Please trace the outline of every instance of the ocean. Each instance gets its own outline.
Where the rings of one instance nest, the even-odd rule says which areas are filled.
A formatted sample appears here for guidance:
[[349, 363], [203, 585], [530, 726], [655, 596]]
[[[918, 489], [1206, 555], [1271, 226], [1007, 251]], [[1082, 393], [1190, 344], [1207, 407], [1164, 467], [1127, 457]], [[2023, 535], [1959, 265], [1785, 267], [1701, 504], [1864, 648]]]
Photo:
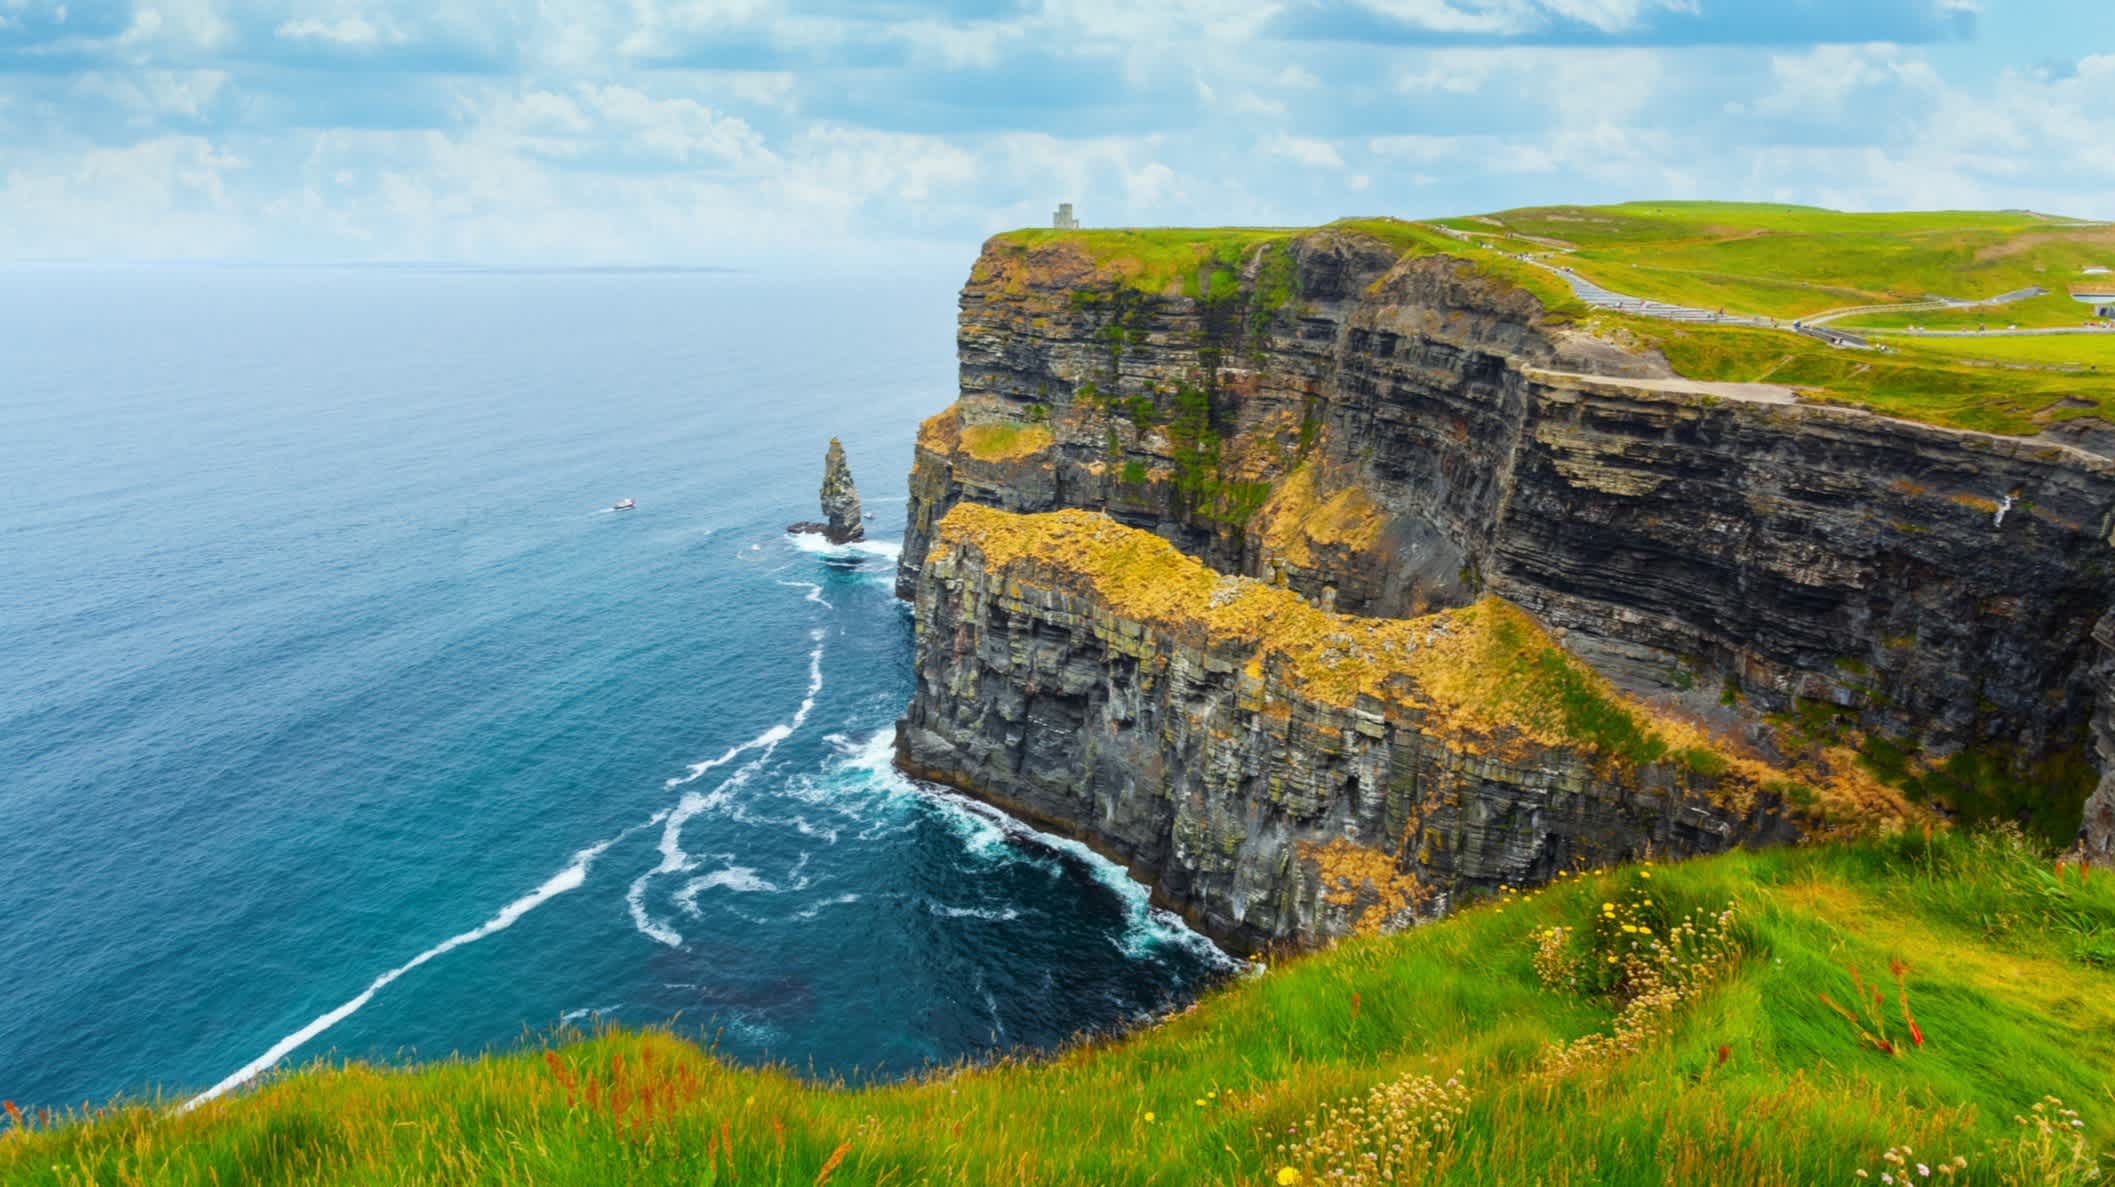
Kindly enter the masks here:
[[[316, 1058], [400, 1061], [506, 1048], [604, 1024], [671, 1026], [734, 1059], [857, 1081], [1061, 1043], [1177, 1008], [1233, 967], [1107, 861], [893, 771], [890, 732], [910, 693], [911, 614], [890, 592], [915, 423], [952, 399], [954, 274], [797, 278], [710, 272], [47, 266], [0, 271], [0, 1021], [0, 1095], [32, 1109], [130, 1098], [195, 1099]], [[872, 519], [868, 542], [839, 549], [783, 534], [786, 522], [814, 518], [824, 448], [840, 436]]]

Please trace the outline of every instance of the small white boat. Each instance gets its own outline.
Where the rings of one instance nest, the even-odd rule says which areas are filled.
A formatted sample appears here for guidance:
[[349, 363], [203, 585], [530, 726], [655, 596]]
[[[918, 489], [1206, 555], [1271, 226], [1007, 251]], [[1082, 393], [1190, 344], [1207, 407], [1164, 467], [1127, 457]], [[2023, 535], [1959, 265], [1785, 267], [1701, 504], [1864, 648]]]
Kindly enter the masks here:
[[636, 504], [634, 500], [630, 498], [623, 498], [616, 502], [611, 509], [615, 511], [629, 510], [635, 508]]

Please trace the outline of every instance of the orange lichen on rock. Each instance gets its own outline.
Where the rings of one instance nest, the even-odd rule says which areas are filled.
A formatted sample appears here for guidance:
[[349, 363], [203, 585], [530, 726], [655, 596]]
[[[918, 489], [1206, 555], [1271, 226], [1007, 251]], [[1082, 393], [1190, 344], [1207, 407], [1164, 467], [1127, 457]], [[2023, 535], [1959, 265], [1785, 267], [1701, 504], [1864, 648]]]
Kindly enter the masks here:
[[1319, 547], [1340, 549], [1352, 553], [1362, 553], [1376, 546], [1383, 532], [1383, 514], [1360, 485], [1348, 485], [1324, 498], [1318, 497], [1315, 468], [1308, 464], [1293, 471], [1278, 486], [1260, 513], [1263, 542], [1270, 553], [1303, 567], [1315, 564], [1314, 550]]
[[1430, 898], [1432, 892], [1388, 853], [1341, 837], [1323, 845], [1303, 841], [1296, 850], [1302, 859], [1312, 863], [1323, 888], [1323, 901], [1331, 906], [1357, 909], [1351, 925], [1360, 934], [1373, 934], [1399, 924]]
[[961, 425], [959, 404], [950, 404], [947, 408], [921, 422], [915, 443], [920, 448], [942, 453], [953, 453], [960, 447]]

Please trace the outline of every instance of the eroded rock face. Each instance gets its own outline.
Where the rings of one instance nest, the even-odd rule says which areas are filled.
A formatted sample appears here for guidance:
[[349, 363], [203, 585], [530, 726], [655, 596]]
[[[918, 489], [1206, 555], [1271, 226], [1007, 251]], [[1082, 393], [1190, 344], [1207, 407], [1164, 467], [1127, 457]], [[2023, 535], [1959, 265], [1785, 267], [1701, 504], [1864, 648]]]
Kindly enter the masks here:
[[[898, 732], [899, 761], [909, 773], [960, 787], [1041, 825], [1079, 837], [1123, 863], [1201, 930], [1241, 952], [1317, 939], [1439, 912], [1466, 889], [1541, 883], [1560, 870], [1648, 856], [1671, 858], [1797, 837], [1801, 824], [1780, 799], [1716, 760], [1631, 763], [1602, 750], [1466, 727], [1411, 660], [1358, 694], [1318, 692], [1295, 661], [1190, 619], [1237, 592], [1224, 582], [1206, 599], [1173, 600], [1163, 616], [1147, 617], [1096, 591], [1080, 549], [1062, 539], [1033, 555], [995, 560], [957, 515], [930, 546], [915, 582], [917, 691]], [[1405, 647], [1388, 642], [1382, 663], [1471, 628], [1467, 611], [1399, 626]], [[1304, 657], [1343, 645], [1326, 629]], [[1283, 609], [1266, 615], [1265, 632], [1293, 618]], [[1529, 625], [1522, 646], [1549, 646]]]
[[820, 493], [820, 505], [825, 518], [822, 522], [806, 522], [789, 525], [789, 532], [822, 534], [832, 544], [848, 543], [864, 539], [864, 514], [841, 443], [833, 436], [826, 451], [825, 470]]
[[[959, 501], [1025, 512], [1087, 507], [1161, 536], [1218, 569], [1274, 581], [1350, 612], [1401, 617], [1495, 592], [1526, 608], [1624, 688], [1673, 700], [1768, 749], [1781, 734], [1764, 717], [1856, 744], [1946, 797], [1955, 768], [2006, 776], [2020, 795], [2046, 782], [2055, 815], [2073, 818], [2092, 780], [2090, 727], [2102, 695], [2093, 625], [2115, 604], [2115, 558], [2109, 546], [2115, 467], [2090, 438], [2023, 440], [1933, 428], [1762, 393], [1683, 390], [1656, 355], [1631, 354], [1548, 321], [1530, 296], [1446, 258], [1404, 258], [1361, 235], [1325, 229], [1247, 259], [1234, 312], [1195, 297], [1124, 295], [1121, 283], [1057, 244], [1031, 250], [989, 245], [961, 299], [961, 400], [920, 433], [898, 589], [913, 598], [937, 522]], [[1032, 453], [977, 451], [973, 429], [1034, 421], [1047, 427], [1047, 444]], [[1182, 433], [1183, 402], [1201, 388], [1217, 454], [1201, 469], [1197, 436]], [[2087, 821], [2103, 847], [2115, 847], [2108, 794]], [[1261, 297], [1271, 268], [1289, 276], [1290, 298], [1274, 306]]]

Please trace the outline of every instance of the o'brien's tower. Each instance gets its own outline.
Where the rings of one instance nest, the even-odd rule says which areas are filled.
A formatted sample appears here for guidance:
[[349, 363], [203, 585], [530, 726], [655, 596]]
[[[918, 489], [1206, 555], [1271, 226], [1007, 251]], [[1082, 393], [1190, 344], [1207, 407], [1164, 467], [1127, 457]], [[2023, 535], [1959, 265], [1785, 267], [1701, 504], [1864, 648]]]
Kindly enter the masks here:
[[1078, 229], [1080, 225], [1078, 219], [1074, 216], [1073, 205], [1068, 202], [1059, 205], [1053, 216], [1052, 225], [1054, 229]]

